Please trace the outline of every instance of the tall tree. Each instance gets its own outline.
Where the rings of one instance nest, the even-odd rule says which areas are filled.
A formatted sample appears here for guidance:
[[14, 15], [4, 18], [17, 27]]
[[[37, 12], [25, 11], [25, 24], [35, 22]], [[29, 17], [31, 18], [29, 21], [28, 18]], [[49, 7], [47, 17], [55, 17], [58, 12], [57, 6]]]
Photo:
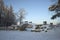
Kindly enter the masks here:
[[9, 26], [13, 24], [15, 24], [15, 16], [13, 11], [13, 7], [11, 6], [9, 7], [5, 6], [3, 0], [0, 0], [0, 26]]
[[3, 11], [4, 7], [4, 3], [3, 0], [0, 0], [0, 25], [3, 25], [4, 19], [3, 21], [4, 16], [4, 12]]
[[14, 12], [13, 13], [13, 8], [14, 7], [10, 6], [10, 15], [11, 23], [16, 24], [15, 21], [16, 23], [16, 18]]
[[24, 9], [20, 9], [19, 14], [20, 12], [20, 18], [19, 16], [20, 21], [20, 25], [22, 25], [23, 21], [23, 20], [25, 17], [26, 11]]
[[7, 25], [10, 25], [15, 24], [15, 16], [13, 11], [13, 7], [11, 5], [9, 9], [8, 7], [8, 12], [6, 16], [6, 21]]

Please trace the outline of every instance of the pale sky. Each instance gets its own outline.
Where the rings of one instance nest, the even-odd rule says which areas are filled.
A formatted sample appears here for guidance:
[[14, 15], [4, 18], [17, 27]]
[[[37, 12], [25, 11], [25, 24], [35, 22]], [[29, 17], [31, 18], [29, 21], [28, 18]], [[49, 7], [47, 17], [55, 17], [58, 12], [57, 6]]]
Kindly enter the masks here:
[[39, 24], [43, 23], [43, 21], [47, 21], [48, 23], [53, 22], [54, 22], [54, 25], [57, 21], [57, 19], [53, 20], [50, 19], [51, 17], [54, 13], [53, 13], [48, 10], [49, 6], [53, 3], [49, 0], [4, 0], [5, 4], [8, 5], [12, 5], [13, 6], [14, 12], [18, 12], [21, 8], [24, 8], [26, 11], [27, 12], [26, 17], [24, 20], [31, 21], [34, 23]]

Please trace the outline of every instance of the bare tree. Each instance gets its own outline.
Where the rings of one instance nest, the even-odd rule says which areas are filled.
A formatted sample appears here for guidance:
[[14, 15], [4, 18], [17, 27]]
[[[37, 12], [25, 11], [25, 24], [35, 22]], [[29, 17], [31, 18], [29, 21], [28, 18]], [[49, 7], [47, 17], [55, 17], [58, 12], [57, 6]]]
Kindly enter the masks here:
[[26, 12], [23, 8], [19, 10], [19, 15], [20, 13], [19, 17], [20, 21], [20, 25], [22, 25], [23, 21], [23, 20], [25, 17]]

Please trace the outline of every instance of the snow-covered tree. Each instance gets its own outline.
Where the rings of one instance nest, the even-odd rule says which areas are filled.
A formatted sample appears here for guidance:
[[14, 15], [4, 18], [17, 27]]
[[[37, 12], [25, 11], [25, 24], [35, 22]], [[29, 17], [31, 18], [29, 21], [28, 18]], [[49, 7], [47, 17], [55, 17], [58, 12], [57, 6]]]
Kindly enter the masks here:
[[[56, 17], [60, 17], [60, 0], [57, 0], [58, 1], [57, 2], [49, 7], [50, 12], [51, 11], [54, 11], [56, 14], [51, 17], [51, 19], [55, 19]], [[55, 0], [53, 0], [55, 1], [57, 1]]]
[[9, 26], [15, 23], [15, 16], [13, 11], [13, 7], [11, 6], [9, 7], [5, 5], [3, 0], [0, 0], [0, 26]]

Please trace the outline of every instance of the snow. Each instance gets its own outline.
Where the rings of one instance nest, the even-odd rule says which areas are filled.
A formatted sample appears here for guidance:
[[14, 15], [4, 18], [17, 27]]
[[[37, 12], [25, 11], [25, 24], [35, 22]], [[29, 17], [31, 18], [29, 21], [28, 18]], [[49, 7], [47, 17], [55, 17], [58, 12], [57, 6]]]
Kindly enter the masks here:
[[27, 31], [35, 30], [36, 26], [34, 23], [27, 23], [33, 26], [32, 28], [27, 28], [26, 27]]
[[0, 40], [60, 40], [60, 27], [56, 28], [53, 29], [48, 31], [49, 32], [43, 32], [45, 31], [41, 32], [36, 32], [24, 31], [7, 31], [1, 30], [0, 33]]

